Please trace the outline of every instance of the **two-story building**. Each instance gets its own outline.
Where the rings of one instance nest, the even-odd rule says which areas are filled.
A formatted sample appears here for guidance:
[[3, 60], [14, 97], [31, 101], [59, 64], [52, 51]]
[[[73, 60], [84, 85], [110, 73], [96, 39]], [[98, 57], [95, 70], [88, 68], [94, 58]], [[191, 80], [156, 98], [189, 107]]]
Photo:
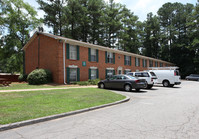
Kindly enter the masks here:
[[27, 74], [37, 68], [49, 69], [53, 75], [53, 79], [55, 83], [63, 84], [70, 83], [76, 81], [85, 81], [89, 79], [97, 79], [95, 78], [105, 79], [107, 76], [115, 74], [124, 74], [131, 71], [138, 71], [147, 70], [148, 67], [158, 67], [173, 66], [173, 64], [168, 62], [157, 59], [123, 51], [109, 48], [102, 46], [92, 44], [71, 39], [46, 33], [39, 32], [35, 32], [23, 49], [25, 52], [25, 70]]

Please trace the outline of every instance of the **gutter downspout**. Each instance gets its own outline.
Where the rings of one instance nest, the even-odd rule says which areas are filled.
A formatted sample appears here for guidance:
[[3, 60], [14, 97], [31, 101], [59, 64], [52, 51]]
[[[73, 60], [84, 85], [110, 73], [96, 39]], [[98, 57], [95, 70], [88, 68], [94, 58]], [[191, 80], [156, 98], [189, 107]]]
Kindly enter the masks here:
[[63, 41], [63, 63], [64, 77], [64, 84], [66, 84], [66, 76], [65, 63], [65, 47], [66, 41], [67, 40]]

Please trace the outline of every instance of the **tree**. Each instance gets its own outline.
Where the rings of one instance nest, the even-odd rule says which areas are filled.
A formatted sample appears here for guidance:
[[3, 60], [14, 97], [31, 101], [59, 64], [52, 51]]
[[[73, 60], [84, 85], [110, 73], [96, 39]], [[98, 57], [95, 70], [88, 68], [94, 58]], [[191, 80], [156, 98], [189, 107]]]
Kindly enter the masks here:
[[160, 19], [161, 37], [161, 41], [160, 42], [162, 49], [162, 58], [171, 62], [174, 63], [180, 67], [182, 77], [189, 73], [194, 73], [195, 71], [194, 70], [195, 68], [193, 60], [195, 56], [195, 50], [189, 48], [192, 48], [192, 41], [194, 37], [192, 36], [192, 32], [195, 32], [196, 28], [192, 26], [193, 22], [191, 19], [193, 12], [194, 7], [192, 4], [188, 4], [184, 5], [180, 3], [166, 3], [158, 10], [158, 14]]
[[50, 27], [54, 28], [53, 29], [53, 33], [54, 35], [58, 35], [62, 36], [64, 33], [64, 25], [66, 20], [66, 16], [64, 14], [64, 9], [65, 11], [64, 5], [66, 4], [66, 0], [47, 0], [46, 2], [43, 0], [37, 0], [37, 1], [40, 6], [39, 10], [40, 9], [43, 10], [46, 14], [44, 16], [44, 23]]
[[119, 40], [119, 48], [126, 51], [135, 53], [139, 53], [140, 42], [138, 37], [140, 32], [138, 31], [140, 31], [138, 26], [139, 22], [138, 21], [138, 17], [134, 15], [131, 11], [124, 6], [123, 7], [121, 10], [121, 22], [122, 26], [119, 32], [119, 36], [118, 34]]
[[144, 23], [144, 32], [143, 45], [144, 47], [143, 54], [147, 56], [155, 58], [159, 58], [160, 56], [160, 29], [159, 20], [157, 16], [153, 16], [152, 12], [151, 14], [150, 12], [148, 15], [147, 13], [147, 19]]
[[118, 40], [118, 35], [120, 28], [121, 30], [122, 25], [120, 21], [121, 21], [121, 4], [117, 3], [116, 3], [112, 0], [110, 0], [108, 4], [106, 6], [104, 13], [104, 19], [105, 21], [106, 22], [102, 23], [103, 24], [104, 34], [102, 35], [104, 38], [104, 46], [112, 48], [115, 48], [116, 46], [116, 44]]
[[0, 63], [2, 72], [10, 72], [12, 73], [17, 72], [21, 72], [23, 71], [22, 66], [23, 68], [23, 54], [22, 47], [25, 45], [29, 38], [29, 34], [33, 29], [37, 27], [40, 22], [41, 21], [36, 18], [37, 13], [36, 12], [29, 4], [25, 3], [21, 0], [2, 0], [3, 7], [1, 7], [1, 11], [3, 23], [4, 32], [2, 35], [1, 39], [2, 41], [0, 49], [1, 53], [0, 58]]

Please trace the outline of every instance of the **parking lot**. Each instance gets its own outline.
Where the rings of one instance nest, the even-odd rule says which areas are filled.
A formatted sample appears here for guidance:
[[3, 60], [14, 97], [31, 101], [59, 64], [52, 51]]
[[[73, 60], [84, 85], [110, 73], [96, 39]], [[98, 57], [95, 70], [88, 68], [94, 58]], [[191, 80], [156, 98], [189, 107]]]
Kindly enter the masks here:
[[0, 132], [0, 138], [70, 138], [108, 138], [140, 138], [138, 139], [147, 138], [151, 139], [169, 138], [190, 139], [194, 139], [199, 138], [199, 82], [189, 81], [182, 81], [182, 85], [174, 86], [174, 88], [166, 88], [161, 86], [156, 86], [149, 90], [143, 90], [140, 92], [135, 92], [113, 91], [115, 92], [123, 94], [128, 96], [132, 99], [129, 102], [84, 113], [66, 117], [50, 121], [14, 129], [6, 131]]

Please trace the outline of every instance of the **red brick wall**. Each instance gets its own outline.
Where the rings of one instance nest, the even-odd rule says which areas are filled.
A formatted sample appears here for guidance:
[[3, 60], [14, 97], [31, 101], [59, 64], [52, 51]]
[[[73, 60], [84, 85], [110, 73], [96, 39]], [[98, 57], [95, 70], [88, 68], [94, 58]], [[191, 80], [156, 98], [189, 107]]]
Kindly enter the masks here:
[[[59, 47], [62, 47], [62, 43], [59, 43], [59, 41], [49, 37], [39, 34], [39, 36], [37, 36], [25, 50], [25, 63], [26, 73], [29, 74], [29, 73], [37, 68], [49, 69], [52, 73], [54, 82], [59, 83], [59, 78], [57, 75], [58, 71], [59, 72], [57, 67], [59, 66], [58, 58], [59, 59], [59, 52], [58, 54]], [[39, 53], [40, 51], [39, 60], [39, 65], [38, 62], [38, 40], [40, 36], [40, 44]]]

